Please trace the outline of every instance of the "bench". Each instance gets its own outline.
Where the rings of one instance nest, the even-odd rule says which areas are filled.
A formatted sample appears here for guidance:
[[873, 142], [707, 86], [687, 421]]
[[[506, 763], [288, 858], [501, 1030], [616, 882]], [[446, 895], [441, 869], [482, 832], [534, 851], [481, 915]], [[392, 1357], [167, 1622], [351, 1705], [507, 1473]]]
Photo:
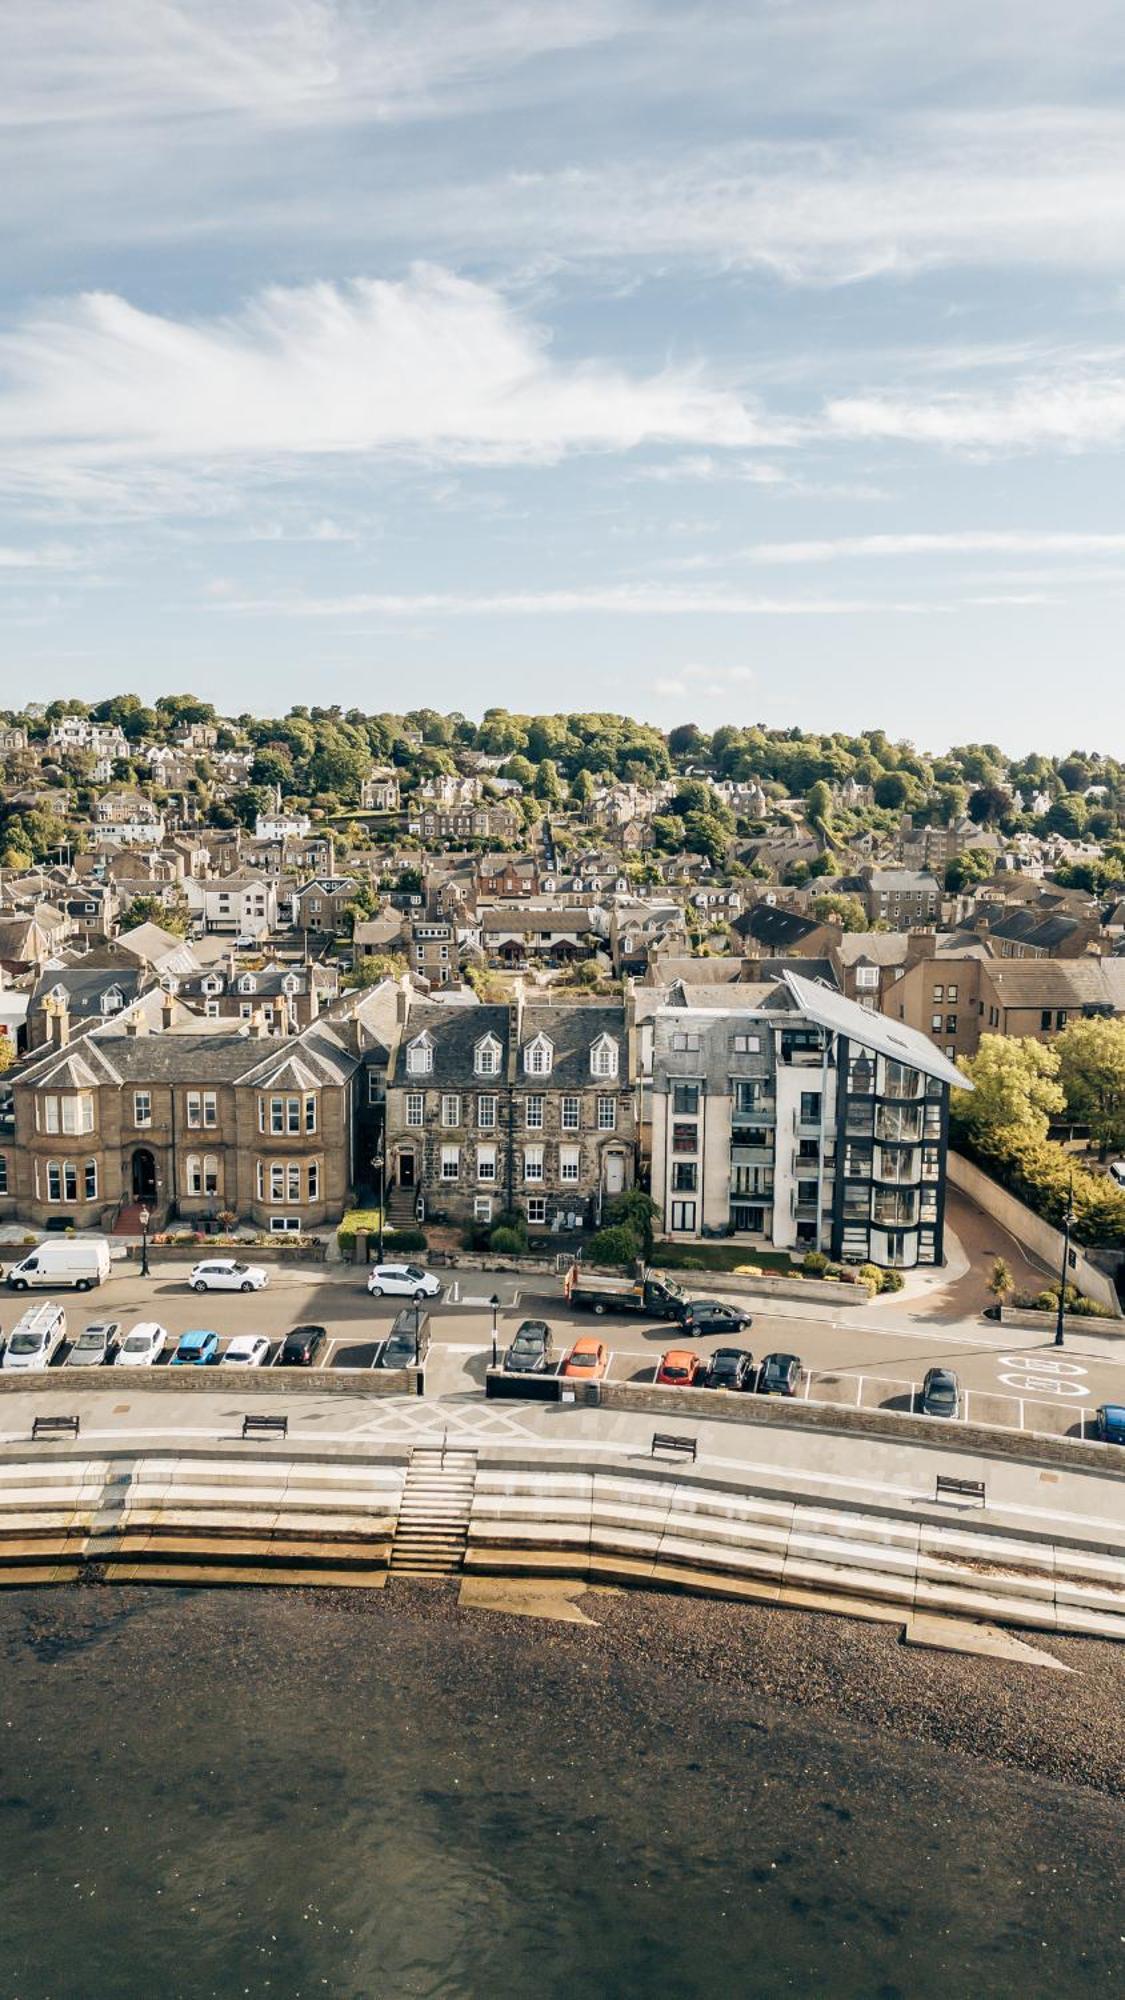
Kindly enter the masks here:
[[256, 1436], [279, 1436], [287, 1439], [288, 1425], [288, 1415], [248, 1414], [243, 1417], [241, 1435], [243, 1439]]
[[940, 1500], [945, 1497], [961, 1497], [973, 1499], [984, 1505], [986, 1496], [985, 1481], [966, 1479], [937, 1474], [936, 1483], [935, 1499]]
[[80, 1419], [78, 1415], [63, 1415], [59, 1416], [38, 1416], [33, 1419], [32, 1440], [47, 1436], [64, 1435], [78, 1437], [80, 1428]]
[[697, 1445], [695, 1438], [665, 1433], [654, 1433], [652, 1440], [650, 1456], [654, 1456], [659, 1452], [681, 1454], [690, 1458], [693, 1463], [696, 1459]]

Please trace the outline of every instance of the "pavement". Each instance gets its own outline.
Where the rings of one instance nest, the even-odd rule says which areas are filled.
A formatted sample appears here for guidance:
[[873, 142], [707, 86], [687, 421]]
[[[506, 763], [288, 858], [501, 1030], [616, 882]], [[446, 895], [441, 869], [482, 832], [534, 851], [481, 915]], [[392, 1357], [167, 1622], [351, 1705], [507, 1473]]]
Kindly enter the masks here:
[[[544, 1317], [553, 1331], [555, 1367], [578, 1335], [596, 1332], [610, 1350], [609, 1379], [651, 1383], [661, 1354], [669, 1346], [690, 1344], [704, 1359], [722, 1344], [749, 1347], [758, 1359], [770, 1351], [795, 1352], [803, 1365], [797, 1393], [805, 1400], [850, 1409], [911, 1411], [928, 1367], [950, 1367], [962, 1382], [962, 1415], [975, 1424], [1054, 1437], [1089, 1435], [1098, 1403], [1125, 1400], [1125, 1338], [1087, 1333], [1074, 1321], [1062, 1352], [1053, 1347], [1053, 1328], [1021, 1332], [980, 1318], [934, 1319], [906, 1294], [840, 1310], [827, 1303], [726, 1296], [753, 1319], [747, 1331], [683, 1340], [675, 1326], [628, 1314], [596, 1318], [568, 1309], [558, 1279], [470, 1271], [450, 1274], [443, 1296], [428, 1312], [427, 1400], [457, 1406], [482, 1404], [485, 1372], [492, 1355], [492, 1294], [500, 1300], [496, 1321], [498, 1348], [503, 1351], [523, 1317]], [[181, 1332], [213, 1329], [225, 1343], [235, 1334], [262, 1333], [270, 1342], [267, 1365], [276, 1365], [285, 1333], [298, 1323], [324, 1324], [329, 1334], [317, 1366], [334, 1370], [372, 1368], [392, 1321], [408, 1300], [369, 1297], [363, 1272], [349, 1266], [277, 1267], [263, 1292], [194, 1294], [188, 1284], [188, 1266], [165, 1262], [144, 1279], [134, 1265], [123, 1266], [93, 1295], [64, 1295], [69, 1337], [52, 1366], [64, 1368], [70, 1342], [87, 1323], [110, 1318], [126, 1332], [138, 1320], [155, 1320], [168, 1330], [164, 1367]], [[117, 1397], [127, 1393], [128, 1372], [75, 1371], [75, 1387], [112, 1379]], [[0, 1317], [5, 1331], [37, 1294], [0, 1295]], [[507, 1435], [514, 1419], [496, 1405], [487, 1405], [487, 1428]], [[400, 1420], [408, 1427], [430, 1422], [422, 1409]], [[705, 1295], [722, 1299], [721, 1279]], [[0, 1401], [0, 1432], [9, 1427]]]

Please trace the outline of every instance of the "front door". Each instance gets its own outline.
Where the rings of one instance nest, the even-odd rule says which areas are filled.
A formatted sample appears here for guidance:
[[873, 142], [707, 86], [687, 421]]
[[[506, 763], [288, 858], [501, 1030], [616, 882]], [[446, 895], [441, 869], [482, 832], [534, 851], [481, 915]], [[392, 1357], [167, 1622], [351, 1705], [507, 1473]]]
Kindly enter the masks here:
[[146, 1149], [139, 1149], [134, 1152], [132, 1163], [132, 1192], [134, 1202], [151, 1206], [156, 1200], [156, 1170], [154, 1155]]
[[618, 1152], [609, 1152], [605, 1159], [605, 1193], [611, 1197], [622, 1193], [624, 1188], [624, 1156]]
[[399, 1178], [400, 1186], [407, 1189], [413, 1189], [415, 1185], [415, 1157], [413, 1151], [403, 1151], [399, 1157]]

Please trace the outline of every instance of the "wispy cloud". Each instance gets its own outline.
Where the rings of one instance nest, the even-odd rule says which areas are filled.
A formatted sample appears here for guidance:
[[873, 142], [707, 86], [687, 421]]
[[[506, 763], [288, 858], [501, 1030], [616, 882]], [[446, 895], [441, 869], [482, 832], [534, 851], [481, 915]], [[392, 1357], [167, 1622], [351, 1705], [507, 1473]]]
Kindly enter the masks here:
[[825, 413], [827, 424], [839, 437], [870, 442], [907, 442], [983, 454], [1033, 450], [1087, 452], [1116, 448], [1125, 438], [1125, 375], [1073, 377], [1062, 374], [1024, 379], [1007, 392], [967, 395], [873, 394], [829, 400]]
[[772, 599], [734, 590], [686, 591], [657, 587], [621, 586], [472, 593], [360, 593], [330, 597], [245, 598], [223, 607], [241, 612], [311, 618], [374, 616], [397, 618], [604, 613], [629, 616], [708, 615], [815, 618], [874, 612], [914, 615], [946, 610], [947, 606], [915, 600], [895, 601], [872, 599]]
[[1094, 533], [1021, 530], [971, 530], [929, 533], [876, 534], [817, 540], [757, 543], [746, 552], [755, 563], [787, 565], [816, 564], [841, 560], [977, 554], [1066, 555], [1125, 551], [1125, 532]]
[[142, 311], [118, 296], [94, 293], [35, 312], [0, 337], [0, 438], [8, 449], [10, 479], [55, 481], [102, 473], [120, 478], [122, 468], [197, 467], [369, 454], [491, 465], [552, 462], [574, 451], [627, 451], [654, 440], [745, 447], [760, 440], [766, 428], [742, 400], [689, 367], [639, 377], [595, 360], [566, 365], [553, 357], [543, 328], [519, 316], [498, 291], [426, 266], [399, 283], [372, 280], [267, 291], [234, 316], [181, 322]]

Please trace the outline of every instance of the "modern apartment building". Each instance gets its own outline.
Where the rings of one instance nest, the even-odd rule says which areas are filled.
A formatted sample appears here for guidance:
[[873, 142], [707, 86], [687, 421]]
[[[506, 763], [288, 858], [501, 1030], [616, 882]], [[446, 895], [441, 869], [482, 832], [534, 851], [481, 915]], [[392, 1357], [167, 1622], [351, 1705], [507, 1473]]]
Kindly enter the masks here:
[[818, 1248], [836, 1259], [898, 1267], [942, 1263], [949, 1088], [965, 1084], [957, 1069], [922, 1034], [864, 1009], [828, 987], [787, 971], [755, 1008], [705, 1007], [659, 1008], [653, 1022], [652, 1193], [662, 1211], [664, 1233], [671, 1239], [731, 1237], [791, 1250]]

